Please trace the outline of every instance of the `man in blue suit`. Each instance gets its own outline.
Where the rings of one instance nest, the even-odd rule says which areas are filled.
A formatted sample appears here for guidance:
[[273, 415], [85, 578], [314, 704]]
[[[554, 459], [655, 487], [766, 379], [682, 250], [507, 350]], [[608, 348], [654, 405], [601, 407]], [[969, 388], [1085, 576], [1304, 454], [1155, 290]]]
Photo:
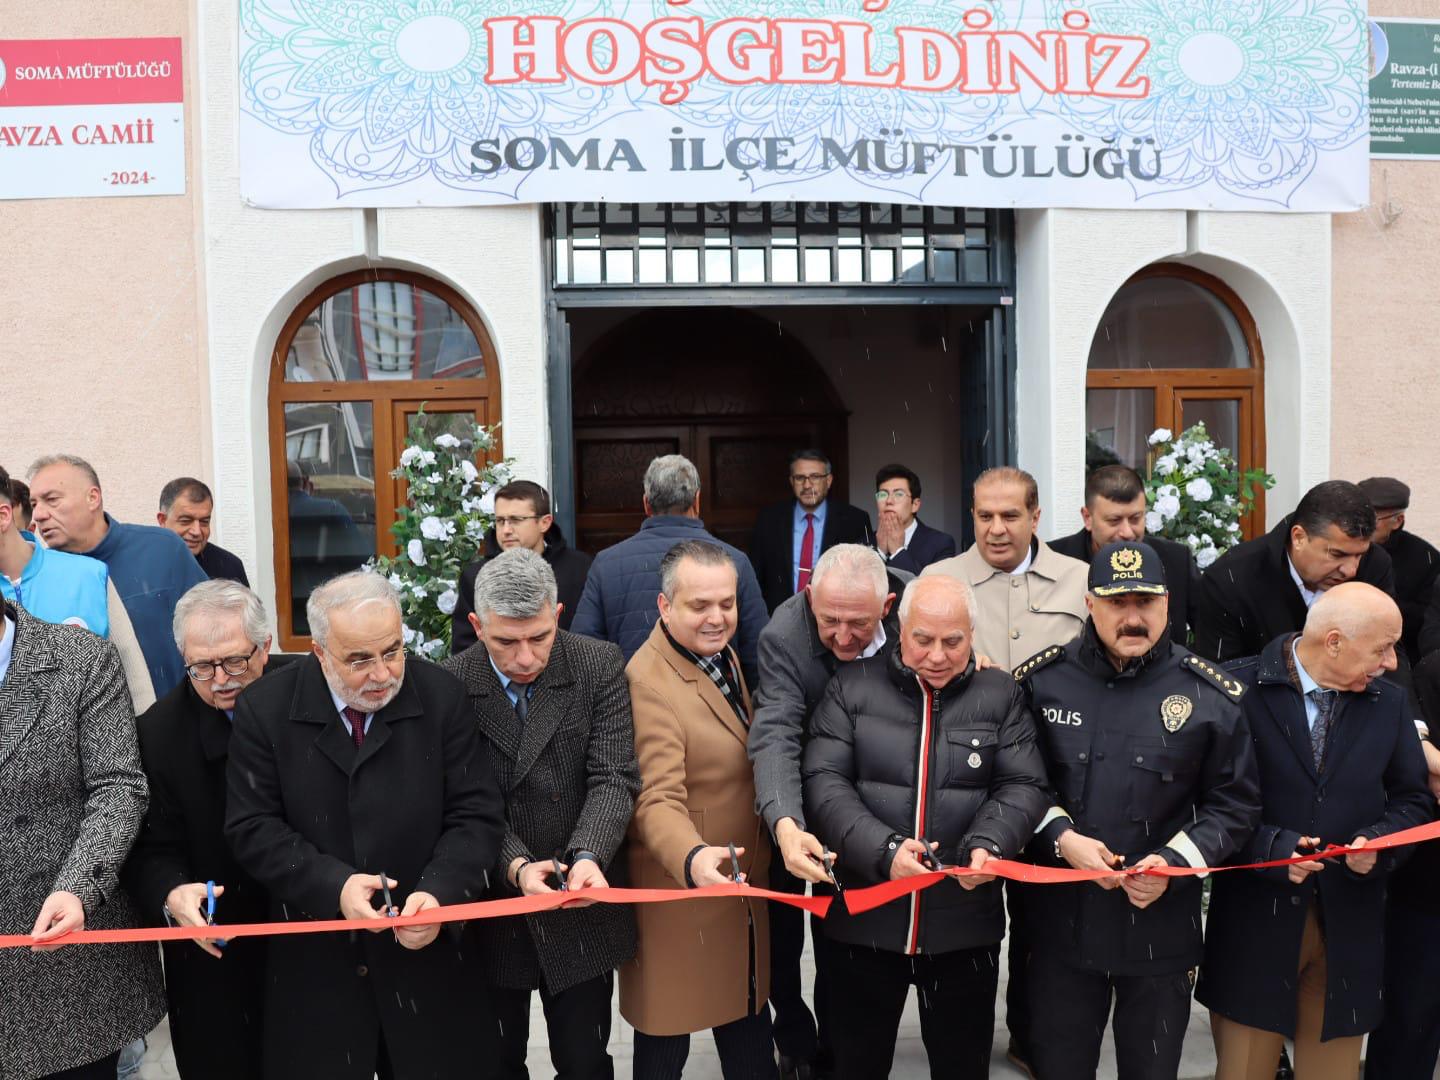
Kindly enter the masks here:
[[1260, 767], [1261, 823], [1238, 857], [1243, 864], [1305, 856], [1335, 845], [1354, 849], [1342, 858], [1303, 861], [1289, 866], [1216, 875], [1210, 903], [1205, 956], [1196, 995], [1211, 1011], [1220, 1080], [1267, 1080], [1274, 1075], [1285, 1038], [1294, 1038], [1298, 1077], [1354, 1077], [1359, 1069], [1362, 1037], [1378, 1025], [1384, 1008], [1383, 981], [1386, 880], [1404, 852], [1366, 850], [1377, 838], [1429, 821], [1433, 811], [1426, 766], [1403, 690], [1382, 676], [1395, 670], [1403, 620], [1395, 601], [1375, 586], [1354, 582], [1329, 587], [1309, 609], [1303, 633], [1275, 637], [1259, 655], [1226, 666], [1251, 688], [1242, 701]]
[[922, 491], [920, 477], [903, 464], [893, 463], [878, 469], [875, 480], [878, 524], [876, 530], [875, 545], [891, 570], [897, 570], [918, 576], [927, 565], [957, 555], [956, 541], [948, 534], [926, 525], [918, 519]]

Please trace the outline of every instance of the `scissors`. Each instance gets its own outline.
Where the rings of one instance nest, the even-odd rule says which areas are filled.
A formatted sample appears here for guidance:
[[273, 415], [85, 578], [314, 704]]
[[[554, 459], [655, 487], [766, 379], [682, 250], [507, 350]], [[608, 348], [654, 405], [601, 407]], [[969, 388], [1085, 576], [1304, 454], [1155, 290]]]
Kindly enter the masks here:
[[564, 853], [559, 850], [555, 850], [553, 857], [553, 874], [558, 884], [558, 891], [568, 891], [568, 876], [567, 872], [561, 869]]
[[732, 870], [731, 874], [732, 880], [736, 883], [743, 883], [743, 880], [736, 845], [731, 841], [728, 846]]
[[931, 843], [922, 837], [918, 838], [924, 849], [923, 853], [917, 856], [917, 860], [928, 869], [935, 872], [941, 870], [941, 864], [931, 847]]
[[383, 893], [385, 912], [386, 917], [392, 918], [396, 916], [398, 912], [393, 903], [392, 896], [388, 884], [388, 878], [384, 871], [380, 871], [379, 876]]
[[[215, 926], [215, 917], [216, 900], [215, 883], [212, 879], [206, 882], [206, 903], [207, 925]], [[224, 948], [228, 942], [224, 939], [216, 939], [214, 943], [219, 947]]]
[[832, 886], [837, 893], [841, 891], [842, 887], [835, 875], [833, 868], [834, 855], [827, 848], [820, 859], [816, 860], [814, 856], [810, 856], [813, 861], [818, 861], [825, 872]]

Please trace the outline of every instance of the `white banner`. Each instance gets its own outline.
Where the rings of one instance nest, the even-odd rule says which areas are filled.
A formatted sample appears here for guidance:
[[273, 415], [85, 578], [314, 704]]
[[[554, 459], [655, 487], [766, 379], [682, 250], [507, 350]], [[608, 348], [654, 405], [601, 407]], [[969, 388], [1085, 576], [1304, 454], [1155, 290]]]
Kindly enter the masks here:
[[0, 198], [35, 198], [183, 194], [186, 188], [181, 41], [177, 38], [137, 39], [0, 40]]
[[262, 208], [383, 207], [558, 201], [880, 201], [977, 206], [1349, 211], [1368, 203], [1368, 37], [1364, 0], [987, 0], [337, 0], [241, 0], [241, 160], [243, 197]]

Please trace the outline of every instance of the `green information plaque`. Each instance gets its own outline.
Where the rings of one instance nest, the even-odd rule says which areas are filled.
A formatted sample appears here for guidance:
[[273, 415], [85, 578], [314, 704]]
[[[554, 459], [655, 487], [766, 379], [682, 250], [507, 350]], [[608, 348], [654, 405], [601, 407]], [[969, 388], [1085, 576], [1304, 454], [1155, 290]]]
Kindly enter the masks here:
[[1371, 21], [1371, 50], [1372, 56], [1370, 90], [1371, 130], [1371, 154], [1373, 158], [1440, 159], [1440, 20], [1377, 19]]

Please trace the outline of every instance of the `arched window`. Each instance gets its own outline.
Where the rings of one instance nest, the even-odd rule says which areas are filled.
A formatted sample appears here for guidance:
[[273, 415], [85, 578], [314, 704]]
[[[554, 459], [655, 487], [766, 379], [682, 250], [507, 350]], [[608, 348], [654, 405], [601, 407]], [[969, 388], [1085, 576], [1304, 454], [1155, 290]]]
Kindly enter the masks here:
[[390, 476], [421, 406], [429, 416], [452, 414], [489, 425], [500, 418], [499, 375], [493, 347], [482, 320], [452, 288], [413, 273], [375, 268], [332, 279], [310, 294], [291, 315], [278, 338], [272, 359], [269, 396], [272, 491], [280, 646], [288, 651], [309, 648], [305, 603], [314, 587], [332, 576], [358, 567], [375, 554], [395, 552], [389, 529], [405, 496], [401, 483]]
[[[1087, 469], [1119, 460], [1147, 475], [1152, 455], [1146, 439], [1158, 427], [1178, 432], [1201, 421], [1217, 444], [1231, 449], [1243, 470], [1265, 465], [1263, 355], [1254, 321], [1237, 295], [1216, 277], [1179, 264], [1157, 264], [1142, 271], [1125, 283], [1111, 301], [1094, 336], [1089, 354], [1086, 407]], [[1248, 537], [1264, 527], [1263, 495], [1259, 495], [1254, 510], [1242, 523]]]

